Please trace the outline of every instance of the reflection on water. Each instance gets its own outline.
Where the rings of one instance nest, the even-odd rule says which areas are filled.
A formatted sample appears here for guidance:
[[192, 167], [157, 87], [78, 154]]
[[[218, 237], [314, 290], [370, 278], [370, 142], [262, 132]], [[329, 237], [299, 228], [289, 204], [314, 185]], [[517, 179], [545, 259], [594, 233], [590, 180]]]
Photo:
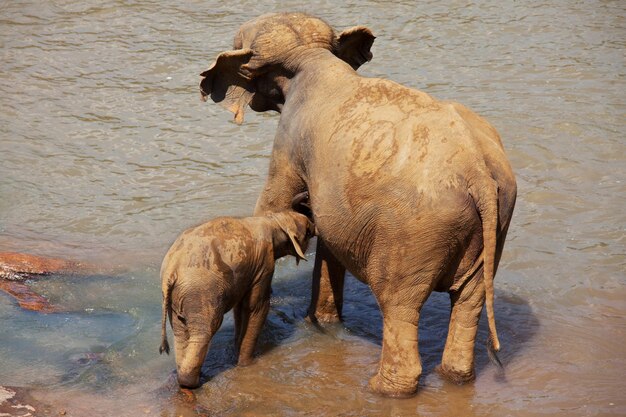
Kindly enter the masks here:
[[[0, 83], [0, 250], [23, 251], [95, 262], [111, 269], [102, 276], [72, 277], [56, 276], [34, 282], [33, 287], [68, 312], [48, 315], [22, 311], [7, 297], [0, 295], [0, 385], [27, 388], [34, 399], [49, 404], [41, 413], [77, 415], [393, 415], [626, 415], [623, 377], [626, 367], [624, 211], [625, 201], [624, 43], [626, 7], [619, 1], [563, 2], [418, 2], [351, 1], [340, 7], [331, 3], [191, 2], [163, 4], [66, 0], [61, 2], [6, 2], [2, 5]], [[203, 370], [206, 383], [195, 392], [179, 391], [172, 375], [175, 359], [158, 355], [160, 310], [159, 267], [161, 258], [179, 231], [217, 215], [249, 215], [264, 181], [277, 115], [248, 113], [244, 126], [233, 125], [230, 113], [198, 99], [198, 75], [218, 53], [228, 48], [239, 24], [262, 13], [277, 10], [305, 10], [322, 17], [341, 29], [360, 23], [376, 33], [374, 59], [359, 71], [365, 75], [389, 78], [442, 98], [460, 101], [488, 118], [500, 132], [518, 179], [519, 199], [496, 283], [496, 314], [506, 370], [501, 376], [489, 362], [483, 345], [488, 331], [481, 325], [477, 347], [477, 380], [461, 387], [443, 382], [435, 372], [446, 339], [449, 302], [445, 294], [434, 294], [425, 306], [420, 325], [420, 348], [424, 369], [418, 396], [407, 400], [386, 400], [366, 392], [367, 379], [374, 373], [380, 352], [381, 324], [379, 310], [368, 288], [351, 278], [347, 281], [344, 325], [319, 329], [303, 321], [309, 295], [310, 263], [295, 269], [291, 260], [279, 262], [269, 319], [261, 338], [257, 363], [245, 368], [236, 367], [230, 314], [214, 341]]]

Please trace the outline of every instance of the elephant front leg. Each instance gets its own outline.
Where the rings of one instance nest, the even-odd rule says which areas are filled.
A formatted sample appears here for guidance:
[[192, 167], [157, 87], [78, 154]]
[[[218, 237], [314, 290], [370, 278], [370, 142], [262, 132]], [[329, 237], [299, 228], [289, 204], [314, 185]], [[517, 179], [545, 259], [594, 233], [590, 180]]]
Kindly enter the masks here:
[[247, 322], [248, 316], [245, 317], [246, 322], [242, 324], [243, 316], [243, 309], [247, 308], [247, 304], [242, 300], [234, 306], [233, 311], [234, 320], [235, 340], [235, 345], [238, 352], [241, 345], [242, 327], [243, 325], [247, 326]]
[[467, 282], [458, 290], [450, 294], [452, 305], [448, 334], [441, 363], [437, 370], [445, 378], [457, 384], [468, 382], [475, 378], [474, 367], [474, 350], [479, 320], [485, 299], [485, 294], [481, 271], [477, 276]]
[[330, 252], [323, 242], [321, 238], [318, 238], [312, 284], [312, 294], [311, 301], [308, 312], [308, 317], [311, 321], [315, 321], [329, 323], [341, 321], [341, 317], [343, 302], [343, 291], [345, 275], [345, 269], [339, 262]]
[[263, 294], [260, 300], [253, 303], [241, 302], [235, 317], [239, 324], [236, 323], [237, 345], [239, 351], [238, 360], [238, 365], [245, 366], [252, 363], [256, 344], [268, 314], [270, 305], [270, 290]]

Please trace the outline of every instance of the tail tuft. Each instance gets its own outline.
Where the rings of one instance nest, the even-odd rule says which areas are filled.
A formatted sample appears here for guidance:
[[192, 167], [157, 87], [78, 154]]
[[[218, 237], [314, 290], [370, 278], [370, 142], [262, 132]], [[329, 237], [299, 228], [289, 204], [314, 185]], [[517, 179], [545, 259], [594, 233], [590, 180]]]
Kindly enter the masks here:
[[169, 343], [168, 343], [167, 339], [163, 339], [161, 345], [159, 348], [159, 353], [161, 354], [164, 352], [169, 355], [170, 351]]
[[497, 354], [497, 353], [500, 349], [500, 347], [499, 346], [495, 347], [492, 338], [490, 337], [487, 343], [487, 350], [488, 356], [491, 362], [498, 367], [499, 370], [504, 370], [504, 367]]

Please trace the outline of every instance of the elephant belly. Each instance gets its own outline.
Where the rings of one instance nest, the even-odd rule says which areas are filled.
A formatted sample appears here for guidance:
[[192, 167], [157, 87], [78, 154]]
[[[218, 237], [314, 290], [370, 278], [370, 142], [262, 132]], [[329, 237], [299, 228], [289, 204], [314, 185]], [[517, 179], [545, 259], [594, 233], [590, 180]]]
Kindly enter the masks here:
[[[396, 285], [400, 280], [408, 285], [423, 283], [432, 284], [434, 289], [445, 290], [472, 265], [482, 249], [482, 231], [479, 218], [468, 194], [454, 191], [440, 196], [435, 200], [422, 198], [400, 187], [382, 190], [366, 185], [358, 196], [354, 189], [351, 197], [345, 194], [339, 200], [335, 197], [341, 194], [341, 190], [332, 190], [328, 193], [320, 192], [313, 201], [316, 223], [319, 233], [331, 251], [344, 266], [360, 280], [372, 286]], [[335, 205], [329, 203], [334, 197]]]

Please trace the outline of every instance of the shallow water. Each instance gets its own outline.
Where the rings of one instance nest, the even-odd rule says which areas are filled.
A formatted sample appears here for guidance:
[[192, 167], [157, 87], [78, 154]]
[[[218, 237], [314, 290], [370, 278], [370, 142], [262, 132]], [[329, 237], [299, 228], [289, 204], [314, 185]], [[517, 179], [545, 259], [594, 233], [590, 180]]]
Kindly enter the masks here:
[[[49, 315], [21, 311], [9, 297], [0, 294], [0, 384], [28, 388], [34, 398], [70, 415], [324, 415], [331, 416], [396, 415], [626, 415], [625, 232], [626, 103], [625, 72], [626, 7], [619, 1], [557, 2], [418, 2], [351, 1], [339, 8], [334, 2], [184, 2], [180, 4], [87, 1], [3, 2], [0, 8], [0, 249], [79, 259], [106, 265], [111, 270], [101, 276], [76, 277], [56, 276], [33, 282], [33, 287], [69, 312]], [[303, 321], [309, 295], [311, 262], [296, 269], [293, 260], [280, 261], [275, 279], [271, 313], [260, 343], [258, 362], [247, 368], [234, 368], [232, 317], [228, 316], [208, 355], [204, 371], [209, 381], [192, 393], [180, 392], [173, 381], [174, 357], [158, 356], [160, 311], [159, 262], [171, 243], [184, 228], [218, 215], [249, 215], [265, 178], [277, 115], [247, 113], [245, 125], [232, 124], [232, 115], [216, 105], [199, 102], [198, 75], [218, 53], [229, 48], [238, 25], [262, 12], [300, 9], [318, 15], [340, 30], [358, 24], [369, 26], [376, 35], [373, 61], [361, 67], [361, 74], [392, 79], [444, 99], [460, 101], [489, 119], [501, 134], [519, 182], [519, 199], [496, 283], [496, 317], [506, 372], [501, 376], [489, 362], [482, 342], [488, 336], [483, 322], [479, 335], [476, 382], [460, 387], [442, 381], [433, 370], [440, 360], [447, 328], [448, 296], [434, 293], [424, 309], [420, 326], [420, 348], [424, 369], [418, 396], [407, 400], [384, 399], [366, 392], [367, 379], [374, 373], [380, 351], [381, 317], [368, 288], [351, 277], [346, 284], [345, 324], [320, 330]]]

